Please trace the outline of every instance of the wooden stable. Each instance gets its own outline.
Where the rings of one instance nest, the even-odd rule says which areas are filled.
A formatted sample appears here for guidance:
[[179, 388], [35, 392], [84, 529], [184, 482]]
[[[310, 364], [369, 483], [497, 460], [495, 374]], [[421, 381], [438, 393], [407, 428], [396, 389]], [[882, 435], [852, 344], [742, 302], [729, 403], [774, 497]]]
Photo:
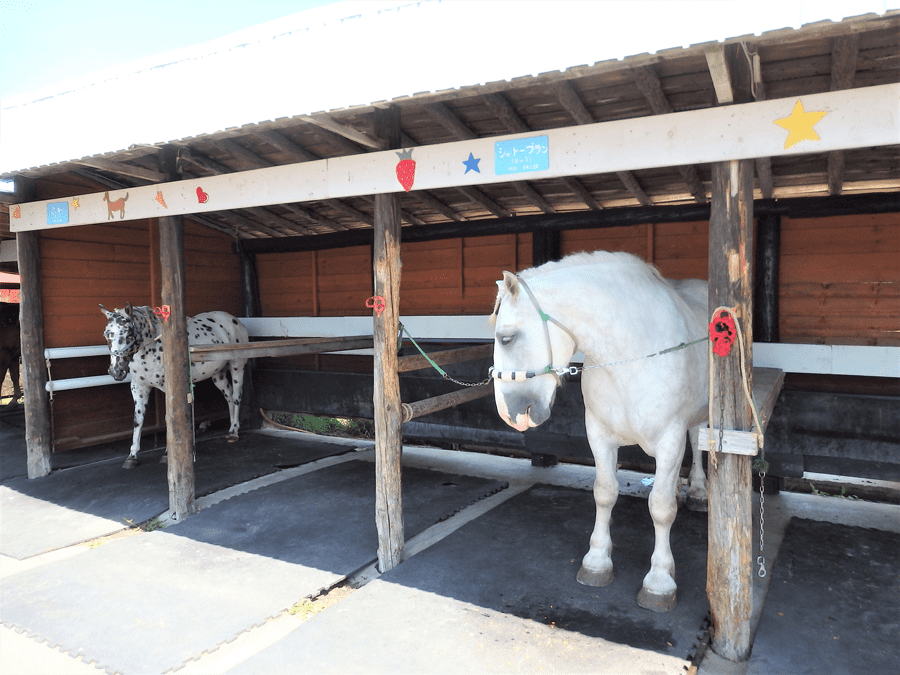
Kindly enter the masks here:
[[[398, 322], [408, 315], [487, 315], [503, 269], [519, 270], [581, 249], [629, 250], [676, 278], [709, 278], [711, 307], [735, 307], [752, 367], [754, 331], [769, 341], [816, 342], [894, 347], [900, 344], [897, 256], [900, 252], [900, 208], [895, 157], [900, 144], [899, 79], [883, 58], [897, 48], [899, 15], [893, 15], [675, 50], [508, 82], [235, 129], [149, 149], [143, 146], [101, 157], [17, 171], [19, 189], [8, 217], [18, 241], [22, 290], [29, 476], [47, 475], [52, 449], [78, 446], [76, 425], [95, 425], [85, 438], [130, 434], [130, 402], [120, 385], [48, 401], [44, 348], [97, 344], [103, 325], [95, 304], [168, 304], [173, 312], [163, 331], [168, 389], [165, 402], [171, 512], [180, 519], [193, 511], [192, 427], [188, 398], [188, 361], [234, 350], [186, 346], [186, 316], [208, 309], [222, 309], [244, 317], [372, 317], [370, 335], [256, 341], [241, 351], [259, 358], [372, 348], [376, 441], [376, 516], [382, 572], [402, 561], [404, 539], [400, 463], [403, 422], [490, 393], [490, 386], [402, 402], [399, 373], [423, 366], [419, 357], [397, 357]], [[746, 659], [750, 649], [751, 456], [725, 452], [710, 470], [709, 593], [716, 653], [735, 661]], [[750, 409], [741, 390], [737, 353], [717, 364], [714, 403], [729, 430], [743, 433], [751, 428]], [[546, 153], [547, 162], [520, 174], [501, 165], [501, 155], [508, 148]], [[786, 141], [798, 101], [824, 116], [796, 143]], [[416, 162], [415, 184], [398, 185], [398, 151], [411, 148]], [[77, 376], [101, 366], [102, 356], [93, 361], [52, 365], [53, 378]], [[777, 375], [755, 385], [773, 407], [782, 381]], [[111, 212], [105, 194], [128, 200], [122, 214]], [[382, 298], [384, 311], [366, 309], [366, 298]], [[446, 361], [486, 354], [481, 351], [443, 355]], [[113, 418], [76, 419], [108, 408]]]

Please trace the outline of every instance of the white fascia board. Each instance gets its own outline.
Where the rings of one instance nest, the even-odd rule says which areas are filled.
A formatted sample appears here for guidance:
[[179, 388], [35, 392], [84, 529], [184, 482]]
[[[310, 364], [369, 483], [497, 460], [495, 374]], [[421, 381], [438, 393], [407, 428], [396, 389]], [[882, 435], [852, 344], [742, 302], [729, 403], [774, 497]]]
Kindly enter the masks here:
[[[411, 160], [415, 162], [414, 180], [409, 190], [422, 190], [622, 171], [900, 144], [900, 82], [887, 85], [654, 116], [412, 148]], [[11, 230], [15, 232], [197, 213], [258, 206], [398, 192], [402, 190], [396, 171], [400, 160], [396, 151], [391, 150], [118, 190], [108, 194], [111, 201], [128, 197], [123, 209], [110, 211], [103, 192], [62, 199], [38, 201], [11, 207]], [[788, 131], [774, 123], [791, 116], [799, 99], [805, 111], [825, 113], [812, 127], [816, 140], [801, 140], [787, 148]], [[502, 158], [505, 152], [519, 157], [538, 154], [539, 163], [518, 165]], [[477, 171], [466, 161], [477, 158]]]

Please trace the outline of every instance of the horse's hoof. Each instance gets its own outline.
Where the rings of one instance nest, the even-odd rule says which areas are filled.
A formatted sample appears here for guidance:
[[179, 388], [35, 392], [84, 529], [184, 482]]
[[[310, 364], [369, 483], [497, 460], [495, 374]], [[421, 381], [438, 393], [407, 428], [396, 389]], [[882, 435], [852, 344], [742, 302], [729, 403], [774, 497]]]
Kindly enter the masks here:
[[226, 437], [226, 441], [230, 443], [238, 442], [239, 438], [240, 437], [236, 434], [228, 434]]
[[708, 503], [707, 499], [701, 498], [688, 494], [685, 503], [686, 509], [696, 512], [708, 512]]
[[577, 574], [576, 579], [580, 584], [595, 587], [602, 587], [611, 583], [615, 577], [614, 571], [612, 567], [603, 571], [592, 571], [587, 569], [582, 565]]
[[122, 469], [130, 469], [135, 468], [138, 464], [137, 458], [133, 457], [128, 457], [124, 463]]
[[643, 586], [637, 597], [637, 602], [640, 607], [658, 613], [665, 613], [674, 609], [677, 603], [676, 595], [676, 591], [663, 594], [652, 593]]

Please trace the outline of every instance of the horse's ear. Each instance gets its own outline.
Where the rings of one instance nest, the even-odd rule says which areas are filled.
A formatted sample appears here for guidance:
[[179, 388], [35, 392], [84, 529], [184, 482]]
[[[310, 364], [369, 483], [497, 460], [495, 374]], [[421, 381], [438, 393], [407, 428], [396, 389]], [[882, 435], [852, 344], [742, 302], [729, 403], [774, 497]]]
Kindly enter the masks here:
[[108, 319], [112, 317], [112, 312], [108, 311], [102, 304], [99, 304], [101, 311], [105, 314]]
[[519, 283], [516, 275], [508, 271], [504, 271], [502, 283], [498, 281], [498, 286], [503, 290], [504, 290], [512, 297], [514, 301], [518, 299], [519, 291]]
[[124, 310], [124, 314], [130, 318], [133, 316], [133, 307], [131, 303], [126, 301], [126, 305]]

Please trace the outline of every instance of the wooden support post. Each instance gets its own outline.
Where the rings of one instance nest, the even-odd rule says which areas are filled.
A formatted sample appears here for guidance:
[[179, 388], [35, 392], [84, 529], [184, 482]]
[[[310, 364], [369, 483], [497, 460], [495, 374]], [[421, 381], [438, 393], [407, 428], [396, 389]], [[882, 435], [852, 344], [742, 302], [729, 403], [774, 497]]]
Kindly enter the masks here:
[[[190, 365], [187, 330], [184, 255], [184, 229], [182, 216], [159, 218], [159, 246], [162, 275], [162, 303], [170, 306], [170, 317], [163, 323], [162, 340], [165, 378], [166, 412], [167, 466], [170, 510], [179, 521], [194, 511], [194, 480], [193, 457], [194, 452]], [[176, 148], [166, 145], [160, 152], [160, 168], [171, 182], [181, 177], [176, 167]]]
[[[393, 194], [381, 194], [375, 196], [374, 241], [374, 294], [385, 299], [384, 312], [374, 318], [374, 407], [376, 463], [376, 523], [378, 534], [378, 568], [383, 573], [400, 564], [404, 538], [401, 483], [402, 413], [398, 372], [397, 341], [399, 322], [401, 264], [400, 252], [401, 230], [397, 197]], [[388, 148], [397, 148], [400, 144], [400, 110], [393, 106], [387, 109], [375, 109], [375, 135], [387, 142]]]
[[[45, 387], [48, 377], [44, 357], [44, 338], [40, 248], [40, 230], [17, 233], [18, 266], [21, 278], [20, 311], [20, 332], [24, 387], [27, 459], [27, 474], [30, 479], [48, 475], [51, 471], [52, 433], [50, 403]], [[34, 181], [20, 177], [16, 179], [17, 201], [30, 201], [36, 199]]]
[[[737, 662], [747, 660], [750, 650], [750, 624], [753, 556], [751, 514], [751, 456], [718, 453], [716, 461], [709, 461], [709, 540], [707, 590], [713, 622], [713, 650], [721, 657]], [[712, 200], [709, 242], [709, 314], [718, 306], [735, 307], [747, 352], [748, 377], [752, 378], [752, 284], [753, 162], [745, 160], [713, 164], [712, 169]], [[753, 414], [742, 389], [739, 350], [736, 342], [730, 354], [723, 358], [714, 355], [713, 425], [718, 429], [751, 430]]]

